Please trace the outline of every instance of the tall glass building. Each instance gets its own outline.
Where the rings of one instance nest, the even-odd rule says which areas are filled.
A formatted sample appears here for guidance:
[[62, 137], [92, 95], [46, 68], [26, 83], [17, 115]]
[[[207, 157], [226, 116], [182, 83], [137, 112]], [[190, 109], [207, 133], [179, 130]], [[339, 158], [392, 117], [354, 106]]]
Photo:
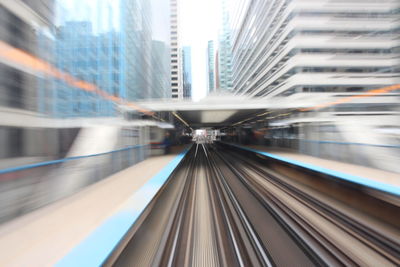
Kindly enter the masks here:
[[213, 93], [211, 92], [215, 91], [215, 54], [214, 41], [210, 40], [209, 42], [208, 40], [207, 51], [207, 70], [208, 84], [207, 82], [208, 89], [208, 93]]
[[117, 108], [115, 98], [120, 105], [125, 101], [133, 101], [154, 98], [166, 98], [169, 93], [170, 70], [169, 61], [170, 56], [169, 43], [169, 0], [163, 0], [71, 0], [58, 0], [57, 27], [55, 42], [55, 64], [57, 68], [96, 88], [96, 92], [82, 90], [82, 88], [76, 88], [65, 80], [55, 79], [53, 83], [53, 100], [50, 107], [44, 105], [55, 117], [109, 116], [116, 116]]
[[217, 86], [218, 89], [222, 91], [232, 91], [232, 42], [231, 37], [232, 33], [230, 25], [230, 15], [228, 7], [226, 0], [222, 0], [222, 26], [221, 31], [219, 35], [218, 60], [218, 69], [219, 83]]
[[192, 77], [191, 56], [191, 47], [187, 46], [182, 47], [182, 51], [183, 79], [183, 98], [191, 98], [192, 96]]
[[[102, 90], [112, 95], [118, 96], [122, 95], [118, 74], [120, 74], [119, 69], [115, 61], [117, 60], [117, 52], [112, 45], [114, 35], [109, 33], [96, 35], [93, 32], [93, 26], [91, 22], [87, 21], [69, 21], [58, 28], [55, 45], [55, 63], [56, 67], [64, 72], [69, 74], [78, 79], [89, 83], [95, 85]], [[54, 79], [53, 84], [53, 99], [50, 98], [50, 111], [55, 117], [107, 116], [111, 116], [115, 114], [115, 110], [114, 103], [105, 99], [93, 92], [86, 92], [67, 83], [64, 80]], [[48, 100], [44, 98], [43, 101]]]

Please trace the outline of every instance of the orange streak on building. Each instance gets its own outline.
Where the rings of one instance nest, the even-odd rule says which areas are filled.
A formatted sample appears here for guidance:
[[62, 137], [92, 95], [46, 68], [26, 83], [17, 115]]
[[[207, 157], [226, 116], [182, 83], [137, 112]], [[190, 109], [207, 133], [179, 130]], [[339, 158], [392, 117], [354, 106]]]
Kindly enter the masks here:
[[[78, 88], [84, 91], [91, 92], [95, 93], [105, 99], [110, 100], [118, 104], [125, 102], [123, 99], [107, 93], [99, 88], [95, 85], [85, 81], [77, 79], [71, 75], [58, 69], [49, 63], [30, 54], [20, 49], [15, 48], [4, 42], [0, 41], [0, 59], [3, 59], [3, 61], [9, 62], [38, 73], [54, 77], [68, 84], [73, 87]], [[125, 103], [130, 107], [131, 107], [138, 111], [150, 115], [155, 114], [149, 110], [142, 108], [135, 104], [131, 102]]]
[[400, 84], [395, 84], [397, 85], [393, 85], [376, 89], [374, 89], [370, 90], [365, 93], [358, 95], [347, 97], [342, 98], [335, 101], [330, 102], [322, 104], [307, 108], [303, 108], [297, 110], [301, 111], [307, 111], [316, 110], [332, 106], [339, 104], [347, 103], [357, 98], [362, 98], [374, 96], [381, 94], [386, 93], [400, 89]]

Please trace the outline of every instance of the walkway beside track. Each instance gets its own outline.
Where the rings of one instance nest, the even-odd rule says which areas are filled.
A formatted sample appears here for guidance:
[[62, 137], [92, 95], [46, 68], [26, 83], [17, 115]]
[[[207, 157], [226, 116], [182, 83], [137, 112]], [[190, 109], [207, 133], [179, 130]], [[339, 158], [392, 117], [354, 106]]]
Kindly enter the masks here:
[[303, 154], [298, 153], [288, 150], [272, 148], [260, 145], [239, 145], [239, 147], [244, 147], [260, 151], [269, 153], [289, 159], [316, 166], [351, 175], [353, 175], [369, 179], [378, 182], [384, 183], [390, 185], [400, 187], [400, 173], [391, 172], [369, 167], [358, 165], [337, 161], [326, 159], [319, 158]]
[[173, 154], [152, 157], [90, 186], [71, 196], [44, 207], [15, 219], [0, 226], [0, 266], [53, 266], [79, 244], [86, 239], [88, 235], [100, 226], [109, 218], [124, 206], [133, 195], [183, 151], [184, 147], [172, 149]]

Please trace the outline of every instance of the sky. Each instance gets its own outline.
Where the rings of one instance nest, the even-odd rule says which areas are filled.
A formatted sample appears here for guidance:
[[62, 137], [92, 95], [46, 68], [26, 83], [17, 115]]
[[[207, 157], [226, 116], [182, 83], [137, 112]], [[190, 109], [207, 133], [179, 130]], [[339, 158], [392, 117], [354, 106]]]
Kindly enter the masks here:
[[220, 15], [219, 0], [179, 0], [180, 31], [181, 45], [184, 46], [191, 46], [192, 52], [192, 95], [194, 100], [198, 100], [202, 98], [206, 95], [207, 85], [207, 78], [206, 63], [207, 59], [206, 55], [207, 47], [207, 42], [210, 40], [217, 40], [217, 37], [220, 26]]

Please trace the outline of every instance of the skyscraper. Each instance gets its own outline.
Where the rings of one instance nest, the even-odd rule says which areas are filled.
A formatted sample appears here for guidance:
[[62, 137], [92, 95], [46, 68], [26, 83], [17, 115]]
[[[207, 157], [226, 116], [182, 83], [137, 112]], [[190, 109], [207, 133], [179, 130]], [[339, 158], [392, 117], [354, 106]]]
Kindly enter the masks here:
[[178, 0], [170, 0], [170, 8], [171, 12], [170, 17], [171, 17], [170, 26], [171, 50], [171, 94], [172, 98], [177, 99], [182, 99], [183, 97], [182, 69], [182, 62], [180, 48], [179, 35], [179, 31]]
[[219, 51], [217, 50], [215, 50], [215, 62], [214, 60], [215, 64], [214, 63], [215, 67], [215, 81], [214, 85], [215, 87], [215, 91], [219, 91], [220, 79], [219, 72], [220, 74], [219, 69]]
[[233, 75], [233, 86], [236, 94], [262, 97], [267, 96], [286, 96], [297, 93], [310, 92], [360, 92], [393, 84], [398, 83], [396, 76], [393, 59], [396, 55], [394, 47], [398, 46], [398, 29], [398, 25], [394, 18], [399, 16], [398, 2], [390, 0], [376, 1], [362, 1], [350, 0], [346, 1], [334, 0], [328, 1], [320, 0], [267, 1], [259, 0], [251, 1], [241, 0], [235, 10], [234, 19], [231, 23], [232, 27]]
[[183, 75], [183, 98], [191, 98], [192, 96], [192, 77], [191, 56], [191, 48], [187, 46], [182, 47], [182, 51]]
[[152, 68], [151, 76], [152, 74], [151, 83], [151, 88], [148, 93], [148, 99], [161, 99], [170, 98], [170, 52], [169, 44], [161, 41], [153, 40], [152, 43]]
[[[116, 34], [103, 34], [95, 35], [93, 32], [93, 24], [89, 21], [68, 21], [58, 28], [55, 44], [55, 64], [57, 68], [80, 80], [96, 85], [104, 91], [110, 94], [117, 96], [121, 95], [121, 88], [118, 82], [119, 67], [112, 60], [119, 57], [111, 45], [116, 38]], [[62, 80], [56, 79], [48, 81], [52, 83], [53, 98], [47, 112], [55, 117], [80, 117], [103, 116], [114, 116], [116, 113], [116, 108], [112, 102], [101, 97], [93, 92], [86, 92], [69, 84]], [[44, 91], [44, 87], [39, 89]]]
[[215, 56], [214, 45], [214, 41], [210, 40], [209, 42], [208, 40], [207, 53], [207, 71], [208, 82], [207, 84], [208, 88], [208, 93], [211, 93], [215, 91]]
[[232, 53], [231, 34], [232, 34], [230, 25], [229, 12], [227, 5], [226, 0], [222, 0], [222, 27], [221, 31], [219, 35], [219, 45], [218, 49], [219, 53], [218, 52], [219, 85], [216, 87], [221, 91], [232, 91]]
[[[159, 12], [160, 7], [164, 9], [169, 6], [169, 0], [122, 0], [116, 1], [110, 0], [84, 1], [72, 0], [64, 7], [60, 2], [61, 8], [60, 19], [62, 23], [59, 28], [56, 40], [57, 45], [56, 58], [57, 67], [70, 74], [74, 77], [94, 85], [107, 94], [123, 100], [132, 101], [154, 98], [165, 98], [170, 89], [170, 77], [169, 24], [170, 20], [168, 12]], [[56, 80], [55, 93], [54, 115], [59, 117], [106, 116], [116, 116], [117, 107], [114, 101], [109, 100], [96, 93], [86, 92], [67, 84], [63, 81]], [[95, 6], [94, 11], [91, 5]]]

